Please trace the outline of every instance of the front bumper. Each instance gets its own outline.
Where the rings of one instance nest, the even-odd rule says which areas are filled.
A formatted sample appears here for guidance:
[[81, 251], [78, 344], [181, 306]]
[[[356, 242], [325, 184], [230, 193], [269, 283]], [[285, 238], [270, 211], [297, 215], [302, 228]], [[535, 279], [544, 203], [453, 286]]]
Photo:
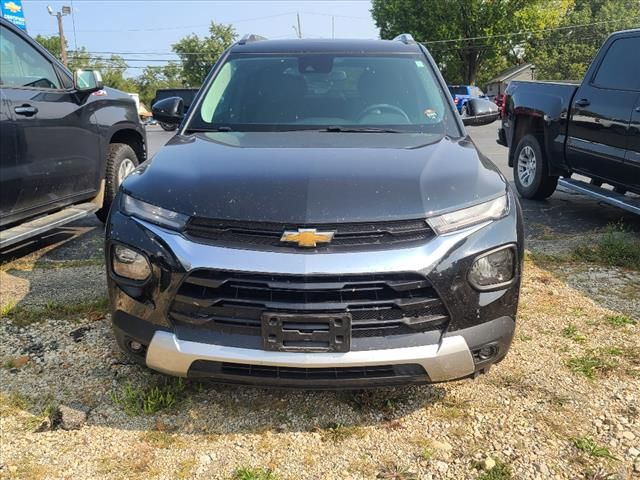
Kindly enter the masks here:
[[[143, 361], [148, 367], [168, 374], [189, 377], [207, 377], [221, 382], [291, 387], [318, 388], [357, 387], [447, 381], [474, 375], [487, 369], [506, 355], [513, 336], [520, 282], [522, 251], [522, 226], [518, 202], [512, 197], [514, 207], [508, 216], [496, 222], [479, 225], [448, 235], [435, 237], [422, 245], [404, 249], [343, 253], [281, 253], [226, 248], [194, 242], [175, 232], [113, 212], [109, 221], [106, 249], [108, 266], [112, 244], [126, 244], [146, 254], [153, 269], [152, 279], [144, 285], [127, 284], [109, 272], [108, 281], [114, 328], [119, 345], [126, 349], [127, 341], [134, 340], [145, 346]], [[255, 337], [217, 333], [196, 328], [186, 328], [172, 321], [170, 312], [173, 300], [185, 278], [193, 272], [201, 269], [248, 273], [303, 276], [406, 274], [421, 275], [428, 279], [447, 309], [450, 319], [443, 328], [418, 333], [353, 339], [350, 351], [317, 353], [265, 351]], [[515, 245], [519, 261], [514, 282], [496, 291], [475, 291], [465, 278], [473, 260], [484, 252], [506, 245]], [[484, 359], [477, 353], [484, 347], [492, 348], [490, 357]]]

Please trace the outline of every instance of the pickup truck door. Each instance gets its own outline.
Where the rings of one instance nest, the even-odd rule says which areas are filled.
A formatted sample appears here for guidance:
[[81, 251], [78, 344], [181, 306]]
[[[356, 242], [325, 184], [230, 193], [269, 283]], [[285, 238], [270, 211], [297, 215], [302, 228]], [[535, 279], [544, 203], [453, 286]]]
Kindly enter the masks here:
[[75, 93], [70, 87], [70, 78], [63, 79], [51, 60], [26, 35], [3, 24], [0, 28], [0, 86], [6, 105], [8, 119], [3, 119], [12, 133], [15, 150], [15, 166], [5, 170], [3, 159], [3, 187], [6, 180], [12, 187], [8, 198], [3, 197], [0, 224], [6, 224], [63, 207], [94, 196], [99, 188], [100, 141], [93, 114], [90, 109], [79, 104]]
[[640, 36], [629, 36], [616, 39], [608, 47], [595, 69], [592, 67], [575, 94], [571, 108], [567, 142], [567, 160], [570, 167], [578, 172], [605, 180], [620, 181], [625, 175], [625, 158], [632, 114], [640, 88], [640, 62], [634, 61], [640, 49]]
[[637, 102], [632, 113], [631, 123], [630, 125], [628, 147], [625, 162], [625, 168], [627, 172], [627, 178], [630, 183], [637, 188], [640, 188], [640, 95], [638, 95]]
[[19, 186], [19, 180], [16, 179], [16, 170], [17, 166], [15, 125], [9, 109], [9, 102], [5, 99], [2, 91], [0, 89], [0, 217], [13, 210], [16, 201], [18, 196]]

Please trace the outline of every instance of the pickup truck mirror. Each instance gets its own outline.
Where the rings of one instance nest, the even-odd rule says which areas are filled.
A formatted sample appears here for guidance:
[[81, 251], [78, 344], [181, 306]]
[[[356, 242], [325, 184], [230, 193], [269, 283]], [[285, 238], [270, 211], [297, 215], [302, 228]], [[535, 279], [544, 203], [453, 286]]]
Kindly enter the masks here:
[[463, 125], [469, 125], [476, 126], [490, 124], [499, 118], [499, 113], [498, 106], [494, 103], [488, 100], [477, 98], [473, 98], [467, 101], [467, 116], [462, 117]]
[[160, 100], [153, 104], [152, 109], [153, 118], [160, 122], [172, 125], [176, 125], [180, 123], [184, 116], [184, 100], [180, 97], [171, 97]]
[[103, 84], [102, 77], [99, 71], [95, 70], [89, 70], [79, 69], [74, 72], [74, 86], [76, 91], [84, 93], [91, 93], [102, 89], [104, 85]]

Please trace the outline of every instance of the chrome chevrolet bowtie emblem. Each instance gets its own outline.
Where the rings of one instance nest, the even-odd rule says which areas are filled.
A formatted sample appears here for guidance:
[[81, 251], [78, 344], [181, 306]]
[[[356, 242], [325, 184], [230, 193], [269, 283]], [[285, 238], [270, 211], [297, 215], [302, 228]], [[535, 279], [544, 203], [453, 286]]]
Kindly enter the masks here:
[[300, 247], [312, 248], [316, 247], [318, 243], [330, 243], [332, 240], [335, 232], [319, 232], [314, 228], [309, 229], [299, 229], [296, 231], [285, 231], [280, 240], [281, 242], [296, 243]]

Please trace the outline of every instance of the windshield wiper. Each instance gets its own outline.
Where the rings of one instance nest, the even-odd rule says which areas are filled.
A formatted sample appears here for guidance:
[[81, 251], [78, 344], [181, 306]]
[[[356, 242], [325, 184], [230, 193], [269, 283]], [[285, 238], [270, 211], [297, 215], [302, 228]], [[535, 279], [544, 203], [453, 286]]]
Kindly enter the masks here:
[[394, 129], [387, 128], [365, 127], [360, 128], [356, 127], [346, 127], [334, 126], [330, 126], [320, 131], [335, 133], [403, 133], [402, 131]]
[[230, 132], [234, 130], [231, 127], [227, 126], [219, 126], [221, 127], [205, 128], [189, 128], [185, 131], [188, 132], [199, 133], [202, 132]]

